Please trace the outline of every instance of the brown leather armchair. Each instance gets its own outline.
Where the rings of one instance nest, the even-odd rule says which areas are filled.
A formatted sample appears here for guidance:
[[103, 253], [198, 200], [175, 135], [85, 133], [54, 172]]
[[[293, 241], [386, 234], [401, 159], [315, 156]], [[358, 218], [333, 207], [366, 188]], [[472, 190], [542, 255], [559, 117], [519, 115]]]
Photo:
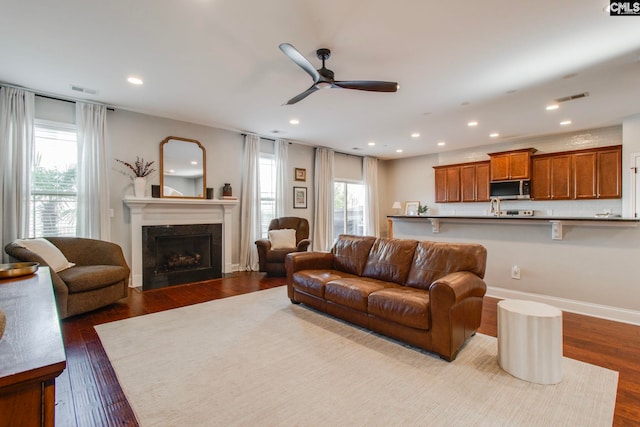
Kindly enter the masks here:
[[[59, 249], [69, 261], [75, 263], [74, 267], [57, 272], [50, 268], [51, 277], [57, 304], [59, 318], [62, 319], [109, 305], [127, 296], [130, 270], [127, 264], [120, 246], [114, 243], [93, 239], [74, 237], [46, 237], [49, 241]], [[5, 245], [5, 252], [18, 261], [27, 262], [38, 262], [42, 266], [48, 266], [44, 259], [37, 254], [13, 242]]]
[[270, 223], [268, 230], [292, 229], [296, 230], [296, 247], [279, 249], [272, 249], [270, 240], [266, 239], [261, 239], [256, 241], [257, 249], [259, 257], [259, 271], [264, 272], [272, 276], [285, 276], [286, 274], [284, 263], [286, 255], [293, 252], [306, 252], [311, 242], [309, 239], [309, 223], [305, 218], [293, 217], [282, 217], [273, 219]]

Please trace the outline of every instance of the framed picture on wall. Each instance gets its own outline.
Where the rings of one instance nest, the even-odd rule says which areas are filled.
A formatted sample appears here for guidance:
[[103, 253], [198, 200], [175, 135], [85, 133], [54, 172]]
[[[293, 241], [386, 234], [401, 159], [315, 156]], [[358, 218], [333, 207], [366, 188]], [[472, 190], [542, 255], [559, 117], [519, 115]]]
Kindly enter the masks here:
[[417, 215], [420, 203], [419, 201], [409, 201], [405, 202], [405, 215], [409, 216], [413, 215]]
[[299, 208], [306, 209], [307, 207], [307, 187], [293, 187], [293, 208], [296, 209], [301, 209]]
[[295, 180], [298, 181], [306, 181], [306, 169], [302, 168], [295, 168]]

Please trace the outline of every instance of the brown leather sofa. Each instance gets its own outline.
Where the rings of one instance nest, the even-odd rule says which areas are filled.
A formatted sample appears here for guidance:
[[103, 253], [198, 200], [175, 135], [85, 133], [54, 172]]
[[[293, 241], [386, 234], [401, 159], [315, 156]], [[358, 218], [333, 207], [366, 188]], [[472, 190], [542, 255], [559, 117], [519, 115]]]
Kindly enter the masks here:
[[452, 361], [466, 340], [475, 333], [480, 324], [486, 285], [483, 279], [486, 266], [486, 250], [482, 245], [422, 241], [341, 235], [330, 252], [309, 252], [289, 254], [286, 259], [288, 296], [293, 303], [302, 303], [350, 322], [437, 354], [445, 360]]
[[303, 252], [307, 250], [311, 242], [309, 239], [309, 224], [307, 219], [298, 217], [282, 217], [275, 218], [270, 222], [268, 230], [270, 231], [274, 230], [291, 229], [296, 230], [296, 247], [275, 249], [271, 249], [271, 242], [267, 239], [260, 239], [255, 242], [257, 248], [259, 259], [259, 272], [265, 272], [270, 276], [283, 276], [286, 274], [285, 269], [285, 256], [292, 252]]
[[[109, 305], [127, 296], [130, 270], [127, 264], [120, 246], [114, 243], [93, 239], [73, 237], [47, 237], [47, 239], [61, 251], [68, 260], [76, 265], [56, 273], [53, 269], [49, 268], [53, 285], [58, 311], [59, 318], [62, 319]], [[18, 261], [31, 262], [37, 262], [42, 266], [48, 266], [44, 259], [37, 254], [15, 243], [10, 243], [5, 246], [5, 252]]]

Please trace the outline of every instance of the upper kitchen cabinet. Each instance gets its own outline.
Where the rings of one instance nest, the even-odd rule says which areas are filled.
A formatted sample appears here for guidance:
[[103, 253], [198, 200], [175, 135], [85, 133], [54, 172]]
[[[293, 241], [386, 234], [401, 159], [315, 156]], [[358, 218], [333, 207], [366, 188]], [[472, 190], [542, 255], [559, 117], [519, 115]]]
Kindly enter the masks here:
[[531, 197], [536, 200], [566, 200], [571, 199], [572, 195], [571, 174], [572, 157], [570, 154], [550, 155], [534, 156], [532, 160], [532, 188]]
[[437, 203], [454, 202], [466, 202], [489, 201], [489, 161], [469, 163], [434, 167], [435, 171], [435, 195]]
[[621, 198], [621, 146], [614, 146], [557, 153], [545, 154], [532, 157], [532, 198], [536, 200], [568, 200], [616, 198]]
[[531, 175], [531, 155], [537, 151], [533, 148], [527, 148], [525, 149], [515, 150], [504, 152], [490, 153], [490, 177], [491, 181], [511, 180], [522, 179], [530, 179]]
[[437, 203], [452, 202], [460, 202], [461, 200], [460, 166], [447, 166], [445, 167], [434, 167], [435, 171], [435, 194]]
[[622, 158], [622, 150], [621, 146], [599, 148], [574, 154], [573, 160], [575, 195], [575, 199], [590, 199], [621, 198], [621, 188], [622, 176], [621, 172]]

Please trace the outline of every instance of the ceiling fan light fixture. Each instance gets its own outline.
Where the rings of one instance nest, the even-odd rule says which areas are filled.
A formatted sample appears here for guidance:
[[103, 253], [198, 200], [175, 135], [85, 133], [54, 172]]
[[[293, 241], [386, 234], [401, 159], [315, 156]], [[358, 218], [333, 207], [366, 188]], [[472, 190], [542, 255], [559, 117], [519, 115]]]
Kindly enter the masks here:
[[332, 84], [329, 82], [318, 82], [316, 85], [317, 88], [320, 89], [328, 89], [332, 87]]

